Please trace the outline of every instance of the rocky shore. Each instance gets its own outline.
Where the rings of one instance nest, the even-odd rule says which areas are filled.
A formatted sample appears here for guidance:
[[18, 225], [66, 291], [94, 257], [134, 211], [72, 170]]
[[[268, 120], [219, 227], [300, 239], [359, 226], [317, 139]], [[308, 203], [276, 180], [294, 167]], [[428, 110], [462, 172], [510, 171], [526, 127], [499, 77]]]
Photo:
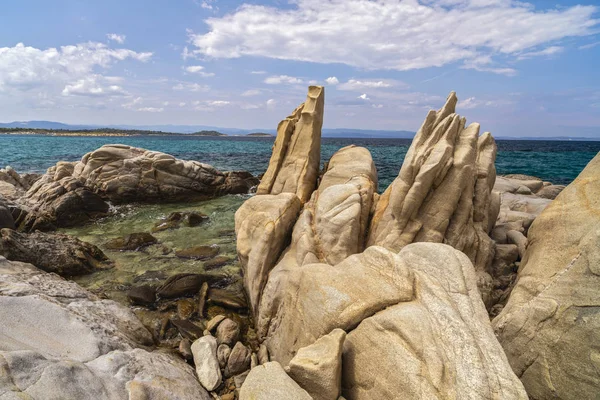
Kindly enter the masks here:
[[[180, 160], [166, 154], [122, 145], [107, 145], [83, 156], [78, 163], [59, 162], [42, 175], [22, 175], [8, 167], [0, 173], [0, 399], [314, 399], [318, 400], [409, 399], [594, 399], [600, 392], [598, 354], [600, 319], [599, 260], [600, 154], [567, 188], [526, 175], [495, 176], [496, 145], [493, 136], [454, 112], [458, 99], [453, 92], [439, 110], [429, 112], [413, 141], [396, 179], [380, 193], [376, 166], [367, 148], [352, 146], [341, 148], [320, 168], [321, 131], [324, 115], [324, 88], [311, 85], [306, 101], [279, 124], [271, 159], [260, 181], [247, 172], [222, 172], [201, 162]], [[199, 242], [177, 247], [167, 239], [171, 236], [200, 236], [215, 217], [193, 209], [174, 211], [138, 230], [93, 244], [55, 230], [118, 218], [118, 207], [129, 204], [190, 203], [255, 191], [255, 195], [246, 197], [235, 213], [235, 258], [223, 253], [219, 244]], [[72, 281], [87, 276], [105, 276], [118, 269], [125, 272], [88, 290]], [[157, 264], [141, 273], [123, 264], [140, 256]], [[233, 246], [233, 232], [224, 231], [217, 234]], [[114, 289], [124, 294], [111, 299]], [[172, 268], [186, 262], [187, 269]]]

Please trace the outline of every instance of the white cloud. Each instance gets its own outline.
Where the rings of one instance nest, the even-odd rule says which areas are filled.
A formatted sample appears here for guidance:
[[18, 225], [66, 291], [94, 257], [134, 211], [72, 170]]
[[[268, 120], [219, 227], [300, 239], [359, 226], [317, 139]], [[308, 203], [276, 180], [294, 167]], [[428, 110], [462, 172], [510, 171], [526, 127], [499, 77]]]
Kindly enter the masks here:
[[74, 95], [81, 96], [106, 96], [125, 95], [126, 93], [121, 86], [104, 84], [104, 80], [102, 76], [97, 75], [93, 75], [85, 78], [80, 79], [75, 82], [66, 85], [62, 91], [62, 96], [70, 96]]
[[106, 35], [108, 39], [116, 42], [120, 44], [122, 44], [125, 42], [126, 36], [127, 35], [123, 35], [112, 33]]
[[6, 47], [0, 48], [0, 92], [9, 90], [13, 92], [28, 91], [34, 89], [40, 90], [50, 94], [99, 96], [121, 94], [126, 93], [121, 86], [114, 84], [123, 81], [120, 77], [104, 76], [95, 72], [97, 68], [109, 69], [115, 63], [129, 59], [145, 62], [152, 58], [152, 53], [141, 53], [126, 49], [112, 49], [101, 43], [88, 42], [81, 44], [65, 46], [58, 48], [38, 49], [20, 43], [13, 47]]
[[584, 50], [593, 48], [599, 45], [600, 45], [600, 41], [592, 43], [591, 43], [584, 45], [578, 47], [579, 50]]
[[180, 102], [179, 105], [181, 107], [185, 107], [187, 103], [185, 102]]
[[251, 71], [251, 74], [261, 75], [266, 74], [266, 71]]
[[[191, 41], [196, 48], [195, 53], [216, 58], [235, 58], [245, 56], [258, 56], [281, 59], [322, 63], [341, 63], [361, 68], [406, 70], [439, 66], [457, 62], [468, 62], [482, 55], [493, 56], [501, 55], [516, 58], [522, 53], [567, 37], [586, 36], [594, 33], [600, 21], [593, 18], [598, 9], [594, 6], [578, 6], [536, 10], [532, 5], [514, 0], [452, 0], [419, 2], [415, 0], [295, 0], [292, 7], [278, 8], [270, 6], [245, 4], [228, 15], [206, 19], [210, 31], [204, 34], [189, 33]], [[479, 65], [476, 70], [508, 74], [508, 69]]]
[[383, 104], [373, 104], [372, 107], [376, 109], [380, 109], [384, 107]]
[[404, 83], [396, 81], [390, 80], [365, 80], [361, 81], [359, 80], [351, 79], [346, 82], [339, 85], [338, 88], [340, 90], [357, 91], [361, 91], [365, 89], [382, 89], [400, 86], [401, 87], [408, 87]]
[[180, 82], [172, 87], [172, 89], [180, 91], [202, 92], [206, 92], [210, 90], [210, 87], [205, 85], [201, 85], [197, 83], [187, 82]]
[[328, 85], [338, 85], [339, 83], [339, 81], [337, 77], [333, 76], [334, 77], [329, 77], [325, 80]]
[[458, 102], [457, 107], [460, 109], [469, 109], [476, 108], [479, 104], [475, 97], [470, 97]]
[[370, 100], [370, 98], [366, 95], [368, 94], [364, 93], [359, 96], [358, 97], [358, 98], [366, 101]]
[[138, 108], [137, 111], [144, 112], [159, 113], [164, 111], [164, 108], [148, 107], [144, 107], [142, 108]]
[[228, 102], [230, 101], [216, 100], [214, 101], [209, 101], [208, 100], [207, 105], [211, 106], [220, 107], [226, 106], [232, 103]]
[[284, 75], [280, 75], [278, 76], [273, 76], [269, 77], [264, 80], [264, 83], [269, 84], [299, 84], [303, 83], [302, 79], [295, 77]]
[[517, 59], [522, 60], [540, 56], [549, 56], [554, 55], [560, 53], [564, 50], [564, 48], [559, 46], [551, 46], [544, 49], [538, 51], [526, 52], [519, 55]]
[[266, 106], [271, 109], [275, 107], [277, 103], [275, 99], [269, 99], [268, 101], [267, 99]]
[[205, 1], [204, 0], [201, 4], [201, 7], [205, 9], [208, 9], [212, 10], [213, 8], [213, 6], [209, 4]]
[[137, 105], [143, 101], [142, 97], [137, 97], [133, 99], [130, 102], [122, 104], [122, 107], [127, 109], [131, 109], [134, 108], [135, 105]]
[[208, 73], [204, 71], [204, 67], [199, 65], [194, 65], [196, 66], [191, 66], [185, 67], [185, 70], [190, 73], [197, 74], [204, 77], [211, 77], [216, 75], [213, 73]]
[[240, 95], [246, 97], [256, 96], [261, 94], [261, 91], [257, 89], [249, 89], [251, 90], [247, 90]]

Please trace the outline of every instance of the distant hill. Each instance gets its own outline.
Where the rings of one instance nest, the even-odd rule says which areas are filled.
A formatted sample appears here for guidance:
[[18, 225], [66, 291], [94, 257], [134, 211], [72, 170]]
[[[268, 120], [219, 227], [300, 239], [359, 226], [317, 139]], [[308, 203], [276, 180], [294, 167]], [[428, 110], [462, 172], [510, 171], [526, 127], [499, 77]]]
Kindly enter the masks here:
[[225, 134], [217, 131], [212, 130], [208, 131], [204, 130], [204, 131], [195, 132], [189, 135], [198, 136], [229, 136]]
[[254, 133], [250, 133], [245, 136], [252, 137], [274, 137], [274, 135], [272, 134], [260, 132], [256, 132]]

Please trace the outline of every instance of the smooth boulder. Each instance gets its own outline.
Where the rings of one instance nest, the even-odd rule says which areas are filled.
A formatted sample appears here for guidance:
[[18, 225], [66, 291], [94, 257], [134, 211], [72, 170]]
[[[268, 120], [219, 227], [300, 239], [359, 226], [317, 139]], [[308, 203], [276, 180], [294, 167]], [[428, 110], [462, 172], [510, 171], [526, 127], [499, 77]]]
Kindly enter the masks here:
[[239, 400], [272, 400], [276, 399], [283, 400], [312, 400], [312, 397], [293, 380], [289, 377], [279, 363], [275, 362], [269, 362], [252, 369], [246, 378], [241, 388], [239, 396]]

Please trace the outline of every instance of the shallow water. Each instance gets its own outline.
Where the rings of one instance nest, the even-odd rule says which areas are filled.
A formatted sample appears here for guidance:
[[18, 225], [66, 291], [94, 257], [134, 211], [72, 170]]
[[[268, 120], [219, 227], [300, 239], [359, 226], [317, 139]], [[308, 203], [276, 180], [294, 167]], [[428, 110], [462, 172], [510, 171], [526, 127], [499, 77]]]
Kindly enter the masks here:
[[[76, 282], [92, 291], [122, 303], [127, 303], [125, 290], [133, 284], [139, 276], [152, 270], [158, 272], [154, 283], [159, 284], [172, 275], [179, 273], [197, 273], [205, 271], [203, 261], [178, 258], [175, 251], [199, 245], [215, 245], [219, 247], [219, 256], [231, 257], [231, 262], [215, 271], [224, 272], [234, 275], [239, 275], [240, 269], [236, 253], [234, 230], [234, 213], [249, 196], [243, 195], [229, 195], [220, 198], [202, 202], [180, 204], [132, 205], [119, 207], [114, 215], [84, 226], [62, 230], [63, 232], [77, 237], [81, 240], [97, 245], [116, 264], [113, 268], [74, 278]], [[107, 249], [105, 245], [109, 240], [138, 232], [150, 232], [156, 223], [174, 211], [196, 211], [209, 215], [209, 221], [195, 227], [182, 227], [151, 234], [158, 239], [159, 243], [134, 251], [117, 251]], [[162, 250], [165, 246], [172, 251], [165, 255]]]

